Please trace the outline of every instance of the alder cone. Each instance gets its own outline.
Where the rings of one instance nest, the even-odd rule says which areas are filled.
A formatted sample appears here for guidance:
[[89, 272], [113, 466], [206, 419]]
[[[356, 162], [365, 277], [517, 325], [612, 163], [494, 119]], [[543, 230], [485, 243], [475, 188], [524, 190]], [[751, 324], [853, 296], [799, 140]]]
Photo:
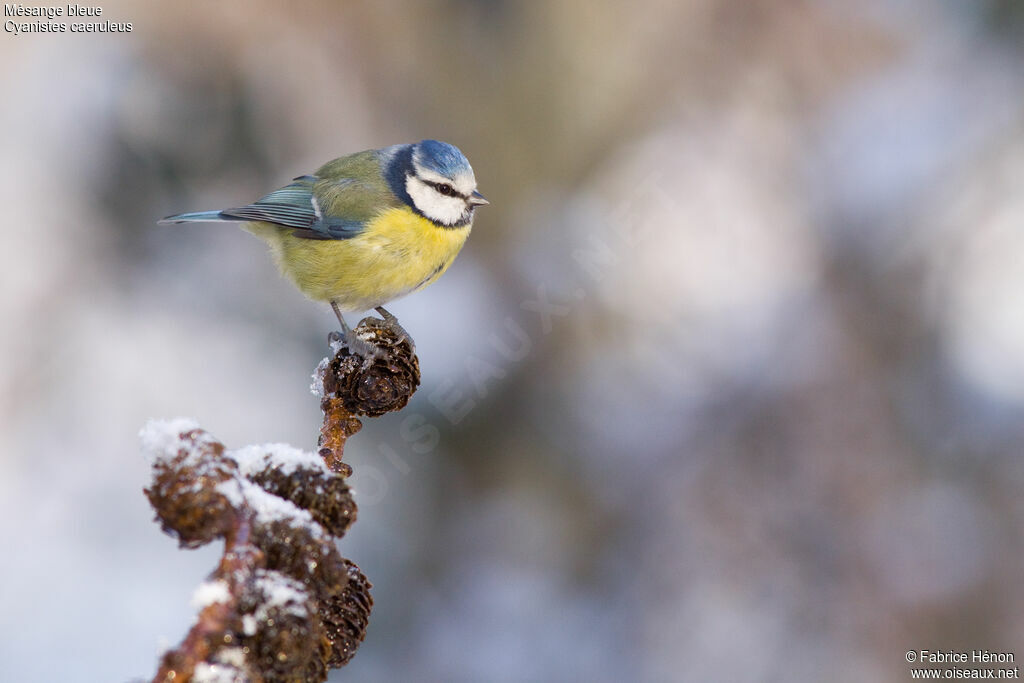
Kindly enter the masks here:
[[345, 408], [354, 414], [373, 417], [400, 410], [406, 405], [420, 383], [420, 372], [418, 360], [410, 338], [402, 338], [382, 321], [372, 317], [361, 320], [355, 331], [359, 338], [372, 344], [377, 348], [378, 355], [367, 363], [363, 357], [351, 354], [347, 348], [342, 347], [329, 364], [324, 377], [324, 397], [336, 396], [342, 400]]

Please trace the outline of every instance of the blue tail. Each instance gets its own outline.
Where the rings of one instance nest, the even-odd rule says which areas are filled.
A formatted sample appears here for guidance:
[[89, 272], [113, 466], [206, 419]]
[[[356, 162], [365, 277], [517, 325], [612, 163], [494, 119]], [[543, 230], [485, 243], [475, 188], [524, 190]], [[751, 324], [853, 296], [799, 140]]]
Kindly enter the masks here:
[[218, 210], [188, 213], [169, 216], [158, 221], [158, 224], [177, 224], [191, 222], [222, 222], [237, 221], [241, 219], [225, 215]]

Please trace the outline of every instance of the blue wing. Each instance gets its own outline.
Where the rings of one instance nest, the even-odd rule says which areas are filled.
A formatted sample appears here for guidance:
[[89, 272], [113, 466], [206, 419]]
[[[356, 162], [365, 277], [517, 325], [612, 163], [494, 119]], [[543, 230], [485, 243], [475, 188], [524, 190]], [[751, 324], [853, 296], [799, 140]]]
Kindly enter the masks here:
[[[271, 193], [247, 206], [222, 210], [182, 214], [164, 219], [160, 223], [244, 221], [263, 221], [293, 229], [292, 233], [297, 237], [308, 239], [346, 239], [359, 235], [366, 223], [361, 220], [351, 220], [329, 216], [324, 216], [314, 194], [314, 186], [320, 179], [315, 176], [307, 175], [296, 178], [292, 183]], [[334, 183], [334, 191], [344, 192], [345, 188], [356, 183], [351, 179], [342, 179]]]
[[303, 176], [286, 186], [271, 193], [251, 204], [243, 207], [226, 209], [220, 212], [224, 217], [252, 221], [265, 221], [288, 227], [311, 229], [318, 221], [317, 213], [314, 209], [312, 189], [314, 178], [310, 176]]
[[[358, 220], [349, 220], [324, 215], [313, 191], [315, 183], [319, 180], [316, 176], [306, 175], [297, 178], [290, 184], [271, 193], [247, 206], [220, 211], [221, 215], [230, 219], [268, 222], [292, 228], [295, 236], [308, 239], [345, 239], [353, 237], [362, 231], [365, 222]], [[355, 183], [352, 179], [343, 179], [334, 183], [337, 191]]]

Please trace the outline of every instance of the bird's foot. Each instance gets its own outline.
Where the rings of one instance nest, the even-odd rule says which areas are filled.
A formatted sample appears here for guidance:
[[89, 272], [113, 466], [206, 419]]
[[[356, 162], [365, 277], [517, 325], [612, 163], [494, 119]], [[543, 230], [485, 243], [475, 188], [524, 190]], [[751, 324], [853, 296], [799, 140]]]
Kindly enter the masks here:
[[400, 344], [404, 341], [408, 341], [411, 347], [415, 350], [415, 344], [411, 336], [400, 324], [394, 315], [382, 307], [376, 307], [375, 310], [381, 315], [386, 327], [394, 333], [397, 338], [396, 345]]
[[336, 353], [342, 349], [346, 349], [349, 355], [361, 357], [363, 361], [362, 365], [363, 369], [368, 368], [374, 361], [384, 357], [384, 352], [375, 344], [361, 338], [355, 330], [347, 329], [341, 332], [333, 330], [328, 336], [328, 343], [332, 350]]

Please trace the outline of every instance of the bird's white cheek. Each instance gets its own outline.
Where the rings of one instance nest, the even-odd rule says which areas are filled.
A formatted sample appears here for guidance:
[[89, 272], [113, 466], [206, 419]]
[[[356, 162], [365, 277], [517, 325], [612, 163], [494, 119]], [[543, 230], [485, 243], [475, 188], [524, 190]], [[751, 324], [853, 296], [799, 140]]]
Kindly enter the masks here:
[[413, 201], [416, 208], [428, 218], [436, 222], [451, 225], [459, 221], [465, 210], [465, 203], [461, 198], [442, 195], [433, 188], [411, 175], [406, 182], [406, 189]]

